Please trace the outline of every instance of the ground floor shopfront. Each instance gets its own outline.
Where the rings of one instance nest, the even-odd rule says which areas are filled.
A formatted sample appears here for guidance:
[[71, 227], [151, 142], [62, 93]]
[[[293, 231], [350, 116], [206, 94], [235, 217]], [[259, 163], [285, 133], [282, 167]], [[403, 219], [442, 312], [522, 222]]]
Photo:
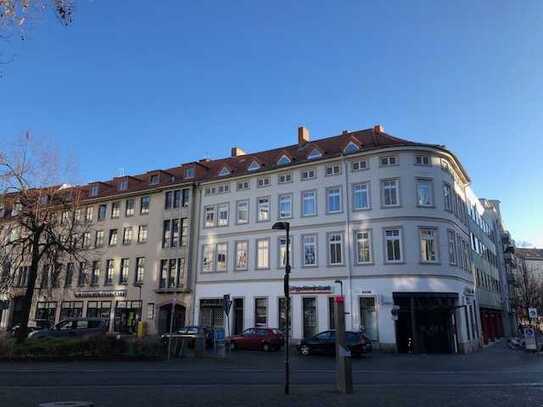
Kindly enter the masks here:
[[502, 310], [480, 306], [480, 316], [482, 331], [482, 339], [484, 344], [487, 344], [496, 340], [504, 336], [504, 331], [503, 320], [504, 318]]
[[[407, 278], [355, 278], [337, 283], [333, 280], [291, 280], [291, 339], [295, 342], [324, 330], [335, 328], [334, 313], [334, 297], [344, 291], [346, 311], [345, 322], [347, 330], [362, 330], [380, 349], [403, 352], [471, 352], [479, 347], [480, 328], [472, 284], [458, 279], [438, 279], [427, 277]], [[237, 334], [249, 327], [272, 327], [284, 330], [286, 325], [286, 315], [282, 281], [264, 281], [206, 283], [198, 284], [195, 296], [195, 321], [203, 325], [214, 327], [224, 327], [228, 333]], [[223, 297], [227, 293], [233, 301], [228, 317], [224, 314]]]

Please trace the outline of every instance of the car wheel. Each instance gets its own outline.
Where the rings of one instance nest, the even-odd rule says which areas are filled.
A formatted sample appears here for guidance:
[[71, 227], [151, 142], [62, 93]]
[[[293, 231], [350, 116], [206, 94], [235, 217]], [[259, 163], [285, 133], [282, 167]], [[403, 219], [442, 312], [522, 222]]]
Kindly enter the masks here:
[[307, 356], [310, 355], [310, 348], [306, 345], [302, 345], [300, 348], [300, 352], [303, 356]]
[[230, 350], [232, 351], [237, 349], [237, 346], [235, 342], [230, 342]]
[[270, 345], [268, 343], [264, 343], [262, 347], [262, 350], [265, 352], [269, 352], [271, 349]]

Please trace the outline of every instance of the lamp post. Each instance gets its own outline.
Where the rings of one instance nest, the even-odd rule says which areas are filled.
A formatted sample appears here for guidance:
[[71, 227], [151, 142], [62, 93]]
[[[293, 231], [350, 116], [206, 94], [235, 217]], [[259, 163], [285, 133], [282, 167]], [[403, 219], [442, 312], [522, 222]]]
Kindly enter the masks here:
[[285, 394], [289, 395], [289, 336], [290, 314], [290, 296], [289, 287], [290, 263], [289, 254], [290, 232], [290, 226], [289, 222], [276, 222], [272, 227], [273, 230], [285, 230], [286, 234], [286, 243], [285, 264], [284, 287], [284, 292], [286, 303], [286, 327], [285, 350], [285, 381], [284, 390]]
[[343, 298], [343, 282], [340, 280], [335, 280], [334, 284], [335, 283], [340, 285], [340, 293]]

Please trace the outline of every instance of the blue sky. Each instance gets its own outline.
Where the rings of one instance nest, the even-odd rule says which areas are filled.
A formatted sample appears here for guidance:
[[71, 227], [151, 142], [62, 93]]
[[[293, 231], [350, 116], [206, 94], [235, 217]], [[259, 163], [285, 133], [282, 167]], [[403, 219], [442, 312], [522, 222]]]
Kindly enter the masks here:
[[322, 1], [129, 1], [78, 0], [73, 24], [66, 29], [49, 15], [34, 23], [26, 40], [0, 44], [0, 51], [16, 57], [12, 63], [1, 67], [5, 73], [0, 83], [0, 143], [31, 129], [34, 137], [48, 139], [79, 160], [80, 181], [112, 178], [123, 168], [126, 174], [171, 166], [205, 157], [224, 157], [235, 144], [250, 152], [295, 142], [297, 125], [306, 125], [314, 137], [327, 137], [343, 130], [363, 129], [379, 123], [391, 134], [417, 141], [444, 144], [459, 156], [473, 180], [473, 186], [478, 196], [501, 199], [506, 223], [516, 239], [543, 246], [543, 223], [541, 214], [543, 167], [541, 158], [543, 119], [543, 4], [539, 1]]

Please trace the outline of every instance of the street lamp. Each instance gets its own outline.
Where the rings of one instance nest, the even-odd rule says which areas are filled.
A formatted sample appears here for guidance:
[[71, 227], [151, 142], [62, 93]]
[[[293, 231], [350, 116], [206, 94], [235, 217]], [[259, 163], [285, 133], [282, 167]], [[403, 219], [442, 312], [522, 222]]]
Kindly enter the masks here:
[[340, 280], [334, 280], [336, 281], [333, 283], [338, 284], [340, 285], [340, 291], [342, 298], [343, 296], [343, 282]]
[[273, 230], [285, 230], [286, 234], [286, 243], [285, 264], [284, 287], [284, 292], [286, 303], [286, 328], [285, 351], [285, 381], [284, 390], [285, 394], [289, 395], [289, 330], [290, 320], [289, 316], [290, 312], [290, 299], [289, 282], [290, 268], [289, 251], [290, 235], [289, 237], [290, 230], [290, 226], [289, 222], [276, 222], [272, 227]]

